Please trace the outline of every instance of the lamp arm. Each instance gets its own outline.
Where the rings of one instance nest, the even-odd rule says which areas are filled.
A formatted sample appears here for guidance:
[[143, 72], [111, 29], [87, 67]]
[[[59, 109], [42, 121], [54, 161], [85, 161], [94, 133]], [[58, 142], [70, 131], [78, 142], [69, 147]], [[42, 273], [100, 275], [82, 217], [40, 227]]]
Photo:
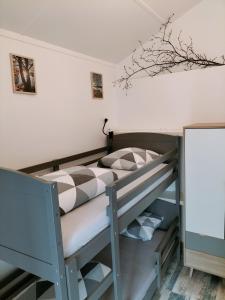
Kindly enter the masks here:
[[103, 134], [107, 136], [107, 132], [106, 134], [105, 129], [106, 124], [108, 121], [107, 117], [106, 119], [105, 117], [104, 122], [102, 129]]

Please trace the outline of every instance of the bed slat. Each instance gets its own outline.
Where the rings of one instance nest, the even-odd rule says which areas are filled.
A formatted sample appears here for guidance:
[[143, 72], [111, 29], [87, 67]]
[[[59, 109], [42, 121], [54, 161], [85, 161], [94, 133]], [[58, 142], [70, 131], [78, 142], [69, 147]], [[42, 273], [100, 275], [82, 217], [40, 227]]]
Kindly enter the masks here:
[[133, 188], [128, 192], [121, 197], [118, 198], [118, 209], [125, 205], [126, 204], [130, 201], [131, 197], [133, 198], [135, 197], [142, 192], [148, 187], [158, 180], [161, 176], [165, 175], [168, 171], [173, 170], [173, 169], [176, 165], [177, 161], [175, 160], [173, 161], [164, 167], [147, 179], [140, 184], [136, 187]]

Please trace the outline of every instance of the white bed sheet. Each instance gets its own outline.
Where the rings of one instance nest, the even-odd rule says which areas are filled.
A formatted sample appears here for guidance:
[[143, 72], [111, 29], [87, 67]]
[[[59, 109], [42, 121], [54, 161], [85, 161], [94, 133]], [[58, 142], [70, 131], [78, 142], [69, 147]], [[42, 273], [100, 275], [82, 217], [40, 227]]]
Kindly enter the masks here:
[[[61, 218], [62, 236], [63, 241], [64, 257], [66, 258], [70, 256], [86, 244], [103, 230], [109, 225], [109, 218], [107, 215], [106, 208], [108, 204], [108, 198], [104, 193], [92, 199], [92, 200], [87, 203], [79, 207], [70, 213], [65, 215]], [[171, 175], [172, 171], [169, 171], [161, 177], [153, 184], [143, 191], [142, 193], [135, 197], [124, 206], [118, 211], [118, 215], [120, 216], [130, 209], [134, 205], [147, 194], [151, 191], [157, 186], [164, 180]], [[131, 183], [125, 187], [118, 191], [118, 197], [122, 195], [150, 176], [151, 176], [161, 169], [166, 164], [161, 164], [152, 170]], [[132, 171], [115, 170], [119, 178], [121, 178], [129, 174]]]

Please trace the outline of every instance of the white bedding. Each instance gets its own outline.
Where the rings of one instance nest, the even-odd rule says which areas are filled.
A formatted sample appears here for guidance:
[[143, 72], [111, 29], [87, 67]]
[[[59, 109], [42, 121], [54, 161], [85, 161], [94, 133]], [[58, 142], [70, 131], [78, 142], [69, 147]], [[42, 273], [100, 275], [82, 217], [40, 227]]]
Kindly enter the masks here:
[[[63, 240], [64, 258], [68, 257], [74, 253], [86, 244], [109, 225], [109, 218], [107, 215], [106, 208], [108, 204], [108, 198], [104, 193], [92, 199], [92, 200], [87, 203], [79, 207], [70, 213], [65, 215], [61, 218], [62, 236]], [[130, 209], [134, 205], [144, 196], [151, 191], [170, 175], [173, 171], [170, 171], [158, 179], [155, 183], [150, 186], [142, 193], [135, 197], [118, 211], [118, 215], [120, 216]], [[130, 184], [123, 188], [118, 192], [118, 196], [122, 195], [138, 184], [143, 181], [148, 177], [152, 175], [162, 168], [166, 164], [161, 164], [143, 176], [134, 181]], [[113, 170], [117, 173], [119, 178], [123, 177], [132, 172], [131, 171]]]

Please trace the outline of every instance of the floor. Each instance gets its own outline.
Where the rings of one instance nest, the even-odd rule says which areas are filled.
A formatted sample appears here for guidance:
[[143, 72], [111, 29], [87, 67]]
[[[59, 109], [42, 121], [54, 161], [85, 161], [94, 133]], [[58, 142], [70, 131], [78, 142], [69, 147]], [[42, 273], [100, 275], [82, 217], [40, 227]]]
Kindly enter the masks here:
[[[189, 268], [184, 267], [173, 262], [168, 270], [165, 278], [162, 285], [160, 292], [156, 292], [155, 297], [154, 295], [153, 300], [225, 300], [225, 281], [218, 277], [214, 276], [198, 271], [194, 270], [192, 278], [189, 277]], [[42, 300], [49, 299], [55, 299], [50, 297], [48, 298], [43, 297]]]
[[192, 278], [189, 277], [189, 268], [184, 267], [175, 265], [177, 263], [172, 263], [167, 273], [162, 285], [160, 292], [157, 292], [153, 298], [153, 300], [225, 300], [225, 280], [218, 277], [214, 276], [198, 271], [194, 270]]

